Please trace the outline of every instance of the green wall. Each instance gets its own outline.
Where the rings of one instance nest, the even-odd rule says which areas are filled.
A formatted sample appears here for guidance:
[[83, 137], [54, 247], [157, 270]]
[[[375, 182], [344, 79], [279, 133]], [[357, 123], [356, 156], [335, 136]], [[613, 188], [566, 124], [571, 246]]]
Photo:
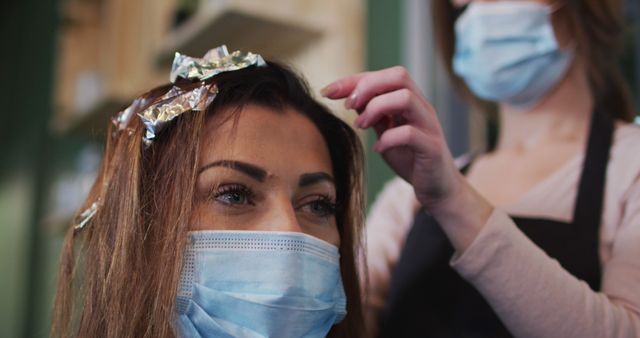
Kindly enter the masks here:
[[20, 0], [3, 3], [0, 25], [0, 40], [2, 51], [0, 55], [0, 68], [3, 80], [0, 84], [0, 139], [2, 159], [0, 163], [0, 337], [46, 337], [48, 333], [48, 317], [53, 279], [49, 261], [55, 262], [58, 251], [53, 240], [45, 235], [41, 222], [45, 201], [46, 183], [52, 169], [52, 138], [48, 129], [51, 112], [55, 35], [57, 23], [57, 1]]
[[[403, 58], [402, 51], [402, 26], [401, 22], [402, 12], [402, 1], [367, 0], [367, 51], [366, 64], [368, 70], [376, 70], [401, 64]], [[379, 154], [371, 150], [376, 138], [375, 133], [371, 130], [366, 132], [367, 177], [367, 192], [368, 206], [372, 203], [385, 182], [392, 178], [394, 174]]]

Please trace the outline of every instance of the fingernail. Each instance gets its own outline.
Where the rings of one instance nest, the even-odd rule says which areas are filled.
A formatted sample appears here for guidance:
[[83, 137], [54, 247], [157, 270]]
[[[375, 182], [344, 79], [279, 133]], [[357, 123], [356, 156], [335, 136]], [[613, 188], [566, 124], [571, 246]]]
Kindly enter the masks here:
[[345, 101], [345, 108], [350, 109], [355, 107], [356, 106], [357, 96], [357, 92], [354, 91]]
[[357, 96], [357, 92], [355, 91], [351, 94], [350, 99], [350, 104], [352, 108], [358, 107], [357, 106], [357, 101], [358, 97]]
[[333, 84], [329, 84], [321, 89], [320, 92], [320, 93], [323, 97], [327, 97], [335, 93], [337, 88]]

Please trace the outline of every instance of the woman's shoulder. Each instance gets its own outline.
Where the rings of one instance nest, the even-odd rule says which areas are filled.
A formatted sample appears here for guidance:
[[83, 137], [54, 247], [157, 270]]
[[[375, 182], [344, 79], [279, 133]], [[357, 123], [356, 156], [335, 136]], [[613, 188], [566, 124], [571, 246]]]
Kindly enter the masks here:
[[611, 158], [614, 159], [619, 158], [624, 160], [627, 164], [636, 164], [640, 169], [640, 158], [639, 154], [640, 148], [640, 125], [633, 123], [623, 123], [621, 122], [616, 124], [611, 151]]
[[640, 178], [640, 125], [631, 123], [617, 123], [612, 145], [609, 163], [608, 173], [609, 179], [613, 181], [613, 185], [619, 187], [623, 190], [631, 185]]
[[614, 142], [614, 147], [626, 147], [634, 143], [637, 147], [637, 143], [640, 142], [640, 124], [625, 122], [617, 122], [615, 127]]

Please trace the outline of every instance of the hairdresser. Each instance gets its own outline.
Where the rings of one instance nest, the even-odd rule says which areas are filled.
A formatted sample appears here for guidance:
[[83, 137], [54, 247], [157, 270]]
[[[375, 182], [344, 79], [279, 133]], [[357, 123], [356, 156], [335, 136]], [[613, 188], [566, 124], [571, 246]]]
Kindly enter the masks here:
[[433, 47], [441, 54], [453, 80], [476, 108], [493, 107], [498, 112], [499, 132], [496, 147], [465, 162], [452, 159], [435, 111], [403, 68], [397, 67], [345, 77], [323, 88], [322, 94], [332, 99], [346, 98], [345, 105], [360, 113], [354, 124], [361, 129], [373, 128], [379, 137], [373, 147], [400, 177], [388, 182], [369, 212], [367, 233], [368, 289], [365, 304], [372, 336], [397, 337], [640, 337], [640, 129], [631, 123], [634, 115], [630, 97], [616, 64], [617, 47], [622, 31], [620, 0], [523, 0], [517, 1], [433, 0], [433, 18], [438, 45]]

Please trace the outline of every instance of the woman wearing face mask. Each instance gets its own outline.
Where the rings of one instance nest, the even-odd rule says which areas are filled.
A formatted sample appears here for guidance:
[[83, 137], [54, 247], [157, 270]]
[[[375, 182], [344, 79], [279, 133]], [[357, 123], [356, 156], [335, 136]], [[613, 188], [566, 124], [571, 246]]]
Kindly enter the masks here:
[[347, 98], [346, 105], [360, 112], [355, 124], [362, 128], [374, 128], [379, 138], [374, 147], [401, 178], [388, 183], [369, 213], [367, 228], [367, 250], [369, 288], [365, 302], [370, 326], [383, 337], [640, 337], [640, 129], [630, 123], [634, 115], [629, 97], [616, 65], [616, 45], [621, 32], [621, 1], [584, 0], [578, 1], [465, 1], [435, 0], [433, 13], [439, 49], [453, 77], [474, 102], [488, 101], [497, 104], [500, 128], [496, 149], [460, 165], [451, 158], [434, 110], [401, 67], [345, 77], [327, 86], [322, 93], [332, 99]]
[[311, 97], [304, 82], [289, 69], [250, 53], [229, 53], [222, 47], [211, 51], [202, 59], [177, 55], [172, 72], [172, 83], [149, 91], [116, 117], [108, 134], [103, 163], [78, 223], [68, 231], [63, 250], [52, 337], [361, 337], [362, 319], [355, 262], [362, 214], [362, 158], [359, 140], [351, 129]]

